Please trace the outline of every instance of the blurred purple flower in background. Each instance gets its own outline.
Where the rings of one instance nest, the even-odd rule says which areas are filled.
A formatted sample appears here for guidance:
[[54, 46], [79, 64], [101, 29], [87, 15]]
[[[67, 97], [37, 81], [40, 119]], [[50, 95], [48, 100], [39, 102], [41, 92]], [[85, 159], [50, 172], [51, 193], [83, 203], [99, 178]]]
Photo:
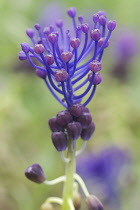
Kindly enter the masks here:
[[130, 155], [127, 151], [114, 146], [113, 146], [106, 148], [99, 152], [95, 154], [93, 152], [89, 152], [84, 156], [78, 159], [77, 164], [77, 172], [85, 181], [91, 192], [91, 193], [95, 194], [101, 198], [102, 198], [103, 202], [106, 207], [106, 209], [115, 210], [121, 209], [121, 193], [123, 189], [122, 189], [126, 184], [129, 179], [130, 174], [131, 159]]
[[115, 63], [112, 67], [112, 75], [116, 78], [123, 82], [128, 80], [127, 79], [129, 78], [129, 70], [131, 69], [130, 67], [134, 57], [138, 52], [138, 37], [137, 37], [135, 32], [132, 32], [132, 30], [122, 30], [124, 31], [120, 31], [119, 35], [116, 38], [115, 51], [114, 49], [115, 56], [113, 56], [117, 59], [115, 59]]

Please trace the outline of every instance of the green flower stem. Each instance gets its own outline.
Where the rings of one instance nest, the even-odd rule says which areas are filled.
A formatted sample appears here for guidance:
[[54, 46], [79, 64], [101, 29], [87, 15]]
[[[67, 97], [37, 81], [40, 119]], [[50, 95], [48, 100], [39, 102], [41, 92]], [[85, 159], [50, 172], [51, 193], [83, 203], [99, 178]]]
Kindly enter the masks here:
[[82, 189], [86, 197], [88, 197], [90, 195], [84, 182], [81, 177], [77, 174], [74, 174], [74, 177], [77, 182], [78, 182]]
[[47, 208], [48, 210], [48, 204], [51, 203], [49, 204], [54, 203], [61, 205], [62, 205], [63, 202], [61, 198], [55, 197], [50, 197], [48, 198], [47, 198], [45, 202], [42, 204], [41, 209], [42, 210]]
[[74, 181], [75, 167], [75, 149], [72, 148], [72, 142], [73, 141], [69, 140], [68, 150], [67, 153], [67, 157], [69, 160], [70, 161], [66, 163], [66, 169], [65, 174], [66, 180], [64, 184], [63, 195], [63, 199], [62, 210], [72, 210], [70, 203], [69, 204], [70, 198], [72, 201], [73, 197], [73, 185]]

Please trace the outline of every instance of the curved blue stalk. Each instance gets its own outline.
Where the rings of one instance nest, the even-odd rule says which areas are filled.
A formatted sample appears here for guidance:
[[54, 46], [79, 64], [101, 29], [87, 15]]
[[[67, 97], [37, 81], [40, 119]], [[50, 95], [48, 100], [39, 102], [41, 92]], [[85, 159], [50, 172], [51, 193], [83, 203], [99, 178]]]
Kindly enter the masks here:
[[61, 68], [58, 62], [55, 50], [55, 48], [54, 44], [52, 44], [53, 52], [54, 59], [56, 64], [59, 69], [61, 69]]
[[55, 97], [58, 102], [66, 108], [67, 108], [66, 104], [64, 104], [60, 98], [59, 98], [57, 94], [55, 94], [55, 93], [49, 84], [46, 79], [44, 79], [45, 83], [53, 96]]
[[67, 30], [65, 35], [66, 35], [65, 48], [66, 51], [70, 51], [70, 35], [69, 30]]
[[51, 72], [53, 76], [53, 73], [51, 69], [47, 64], [43, 54], [41, 54], [41, 57], [46, 67], [46, 68], [48, 75], [49, 81], [52, 86], [58, 93], [63, 94], [63, 93], [60, 89], [56, 87], [52, 79], [51, 74]]
[[93, 73], [91, 80], [88, 86], [85, 91], [81, 94], [77, 96], [74, 96], [74, 99], [79, 99], [85, 96], [90, 90], [93, 84], [93, 80], [94, 80], [95, 73]]
[[77, 78], [76, 79], [72, 81], [72, 85], [73, 85], [81, 79], [89, 72], [89, 68], [87, 68], [87, 70]]
[[34, 56], [43, 66], [44, 64], [41, 58], [34, 52], [33, 47], [31, 50], [30, 48], [30, 52], [34, 55], [33, 56], [29, 54], [30, 57], [33, 57]]
[[77, 61], [77, 49], [74, 49], [75, 54], [74, 61], [73, 68], [72, 72], [70, 76], [74, 75], [76, 69]]
[[87, 70], [87, 66], [81, 69], [78, 69], [74, 75], [71, 77], [74, 78], [78, 76], [78, 75], [83, 73]]
[[85, 106], [90, 102], [94, 95], [96, 90], [96, 85], [94, 85], [94, 86], [91, 93], [89, 97], [86, 101], [84, 104], [83, 102], [83, 106]]
[[64, 98], [68, 106], [68, 107], [72, 105], [71, 104], [67, 96], [67, 92], [66, 91], [64, 82], [61, 82], [62, 86], [62, 90], [63, 92]]
[[42, 71], [46, 72], [46, 70], [41, 67], [38, 66], [33, 63], [32, 59], [31, 59], [29, 54], [27, 52], [26, 54], [27, 58], [31, 66], [33, 66], [33, 67]]
[[85, 33], [85, 39], [83, 48], [81, 53], [77, 60], [77, 62], [80, 61], [80, 60], [82, 57], [86, 49], [88, 40], [88, 33]]
[[[67, 92], [69, 96], [68, 97], [70, 102], [73, 103], [73, 90], [71, 82], [71, 80], [70, 76], [69, 76], [67, 80], [66, 79], [67, 88]], [[69, 75], [70, 75], [70, 74], [69, 69], [69, 64], [67, 61], [66, 65], [66, 69]]]
[[112, 31], [109, 31], [107, 36], [103, 44], [99, 50], [98, 49], [97, 56], [98, 56], [105, 47], [105, 46], [111, 35]]
[[75, 32], [76, 35], [76, 27], [77, 29], [75, 17], [72, 18], [73, 22], [73, 25]]
[[[83, 55], [82, 58], [82, 60], [87, 56], [93, 47], [92, 45], [94, 45], [94, 44], [93, 40], [91, 40], [86, 48], [86, 50]], [[83, 65], [77, 68], [76, 67], [76, 71], [82, 68], [83, 66]], [[70, 63], [70, 67], [72, 67], [74, 62], [73, 61]], [[81, 62], [79, 61], [81, 60], [77, 61], [77, 63]], [[86, 66], [86, 65], [85, 64], [85, 66]]]
[[104, 50], [103, 49], [98, 58], [98, 61], [101, 61], [103, 54]]
[[78, 90], [82, 87], [88, 82], [88, 78], [86, 78], [82, 83], [73, 89], [74, 92]]
[[48, 74], [49, 81], [53, 88], [59, 93], [63, 95], [63, 93], [60, 89], [56, 87], [51, 77], [49, 70], [48, 71], [47, 70]]
[[105, 37], [105, 32], [106, 26], [104, 24], [102, 27], [102, 37]]

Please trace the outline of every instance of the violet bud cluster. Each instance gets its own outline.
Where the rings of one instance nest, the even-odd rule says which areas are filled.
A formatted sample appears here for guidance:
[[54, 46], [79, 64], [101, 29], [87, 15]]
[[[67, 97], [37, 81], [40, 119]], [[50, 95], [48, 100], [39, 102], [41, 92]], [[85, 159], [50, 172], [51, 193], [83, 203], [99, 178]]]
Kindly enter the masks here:
[[58, 152], [66, 150], [68, 146], [68, 142], [70, 138], [72, 141], [76, 141], [80, 136], [82, 140], [86, 141], [90, 139], [94, 132], [95, 128], [95, 126], [92, 120], [92, 117], [89, 111], [89, 109], [78, 103], [73, 105], [67, 110], [66, 110], [58, 112], [57, 116], [55, 117], [50, 118], [49, 122], [49, 126], [52, 132], [52, 141]]

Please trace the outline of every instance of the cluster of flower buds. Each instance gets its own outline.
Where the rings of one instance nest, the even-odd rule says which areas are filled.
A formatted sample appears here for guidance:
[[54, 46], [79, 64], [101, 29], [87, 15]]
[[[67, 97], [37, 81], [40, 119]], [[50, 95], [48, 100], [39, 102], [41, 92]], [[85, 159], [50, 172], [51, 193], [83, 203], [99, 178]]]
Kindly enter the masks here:
[[[50, 91], [57, 100], [60, 103], [66, 108], [68, 108], [79, 101], [85, 106], [89, 103], [94, 95], [96, 88], [96, 86], [102, 82], [102, 76], [100, 72], [102, 68], [102, 62], [101, 62], [104, 50], [109, 46], [109, 40], [112, 33], [116, 26], [116, 21], [112, 20], [108, 21], [106, 15], [104, 11], [100, 11], [92, 16], [93, 24], [91, 28], [88, 23], [84, 22], [84, 17], [80, 16], [76, 19], [77, 12], [75, 8], [71, 7], [67, 11], [68, 16], [72, 19], [73, 26], [68, 29], [67, 27], [61, 19], [56, 20], [55, 26], [51, 25], [46, 27], [43, 30], [39, 24], [34, 25], [35, 31], [31, 28], [27, 29], [26, 32], [27, 36], [31, 39], [32, 43], [32, 47], [27, 43], [22, 43], [21, 46], [22, 50], [19, 54], [19, 59], [22, 60], [28, 59], [29, 63], [36, 69], [36, 75], [44, 80], [45, 83]], [[79, 94], [77, 91], [83, 87], [83, 92]], [[88, 94], [87, 99], [83, 101], [84, 97]], [[38, 62], [34, 62], [35, 59]]]
[[63, 110], [65, 111], [58, 112], [57, 116], [55, 117], [50, 118], [49, 123], [50, 128], [52, 132], [52, 140], [54, 145], [58, 152], [59, 151], [65, 151], [68, 145], [68, 140], [71, 139], [72, 141], [76, 141], [80, 136], [82, 140], [86, 141], [90, 139], [95, 129], [95, 126], [92, 120], [92, 117], [90, 113], [88, 108], [78, 103], [74, 104], [75, 105], [70, 106], [68, 110]]

